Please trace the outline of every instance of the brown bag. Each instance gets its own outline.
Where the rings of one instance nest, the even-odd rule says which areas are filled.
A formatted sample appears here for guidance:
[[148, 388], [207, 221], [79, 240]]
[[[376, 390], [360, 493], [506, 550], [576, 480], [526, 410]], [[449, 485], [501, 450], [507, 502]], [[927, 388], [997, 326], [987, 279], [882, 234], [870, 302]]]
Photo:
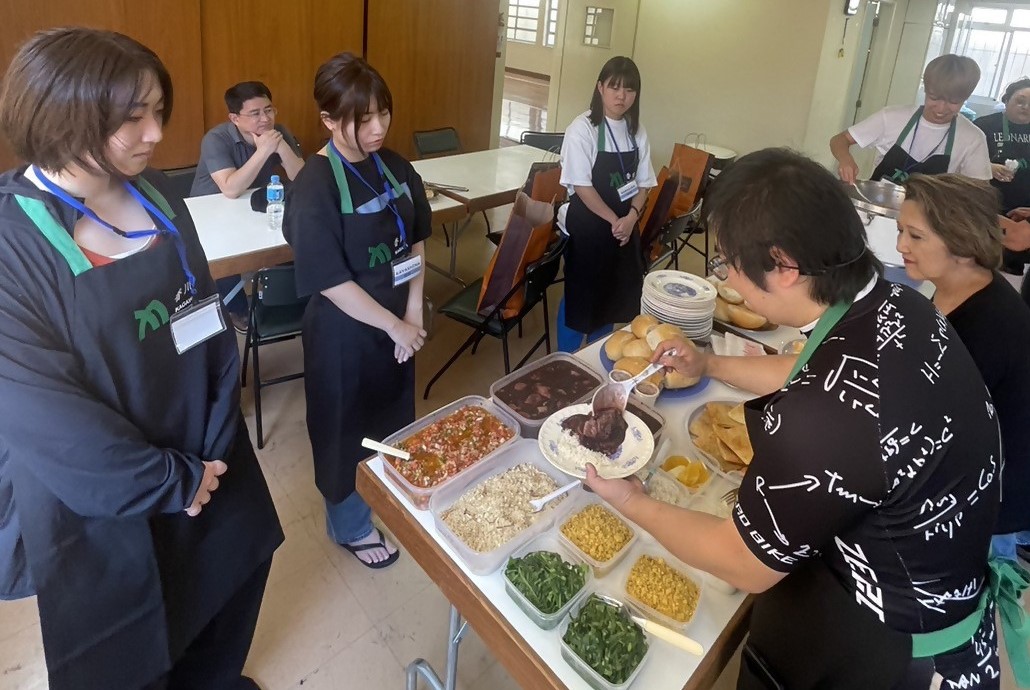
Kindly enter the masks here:
[[[552, 202], [534, 200], [520, 190], [517, 197], [499, 245], [495, 251], [483, 279], [477, 310], [479, 314], [486, 316], [499, 304], [513, 287], [524, 277], [527, 266], [543, 257], [553, 237], [554, 208]], [[501, 312], [502, 318], [511, 318], [517, 315], [524, 305], [524, 293], [518, 292], [508, 300]]]
[[534, 162], [531, 167], [523, 191], [531, 198], [538, 201], [549, 201], [553, 203], [563, 203], [567, 195], [567, 190], [560, 184], [561, 170], [560, 162]]
[[680, 175], [679, 189], [673, 202], [671, 216], [676, 217], [687, 214], [692, 210], [701, 197], [715, 158], [709, 152], [680, 143], [676, 143], [668, 167]]

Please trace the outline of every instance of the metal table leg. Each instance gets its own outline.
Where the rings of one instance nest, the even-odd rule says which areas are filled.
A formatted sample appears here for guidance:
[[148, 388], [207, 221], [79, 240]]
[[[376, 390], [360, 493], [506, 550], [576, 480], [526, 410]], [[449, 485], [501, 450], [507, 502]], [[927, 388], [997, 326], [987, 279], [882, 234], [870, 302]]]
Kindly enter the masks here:
[[458, 648], [467, 629], [467, 621], [463, 621], [457, 609], [452, 604], [450, 608], [447, 658], [445, 674], [446, 680], [442, 683], [432, 666], [422, 658], [415, 659], [406, 668], [406, 690], [417, 690], [418, 676], [422, 677], [432, 690], [454, 690], [456, 685], [458, 654]]
[[450, 252], [449, 269], [445, 270], [427, 261], [427, 266], [441, 275], [457, 283], [463, 287], [468, 285], [456, 275], [456, 269], [457, 247], [460, 234], [464, 231], [472, 221], [471, 216], [459, 226], [456, 220], [453, 225], [452, 239], [450, 245]]

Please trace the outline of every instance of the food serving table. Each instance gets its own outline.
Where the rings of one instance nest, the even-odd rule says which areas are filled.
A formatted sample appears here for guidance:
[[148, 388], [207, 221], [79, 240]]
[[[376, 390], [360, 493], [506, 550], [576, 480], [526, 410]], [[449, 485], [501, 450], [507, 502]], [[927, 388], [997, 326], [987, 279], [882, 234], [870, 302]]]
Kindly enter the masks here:
[[[213, 277], [218, 278], [240, 274], [291, 261], [294, 257], [281, 232], [269, 230], [266, 214], [251, 210], [250, 197], [253, 190], [249, 190], [236, 199], [230, 199], [221, 194], [217, 194], [186, 198], [185, 202], [193, 219]], [[431, 201], [433, 224], [455, 222], [469, 215], [465, 206], [461, 201], [437, 194]]]
[[[433, 689], [454, 688], [458, 647], [469, 623], [521, 687], [584, 690], [590, 687], [560, 655], [559, 630], [542, 631], [523, 613], [505, 591], [503, 569], [484, 576], [472, 574], [438, 532], [430, 511], [417, 509], [385, 474], [382, 457], [376, 456], [359, 464], [356, 487], [368, 504], [451, 603], [447, 665], [442, 682], [424, 660], [418, 659], [407, 666], [408, 690], [414, 690], [421, 675]], [[696, 616], [685, 632], [703, 645], [707, 653], [700, 658], [674, 648], [661, 641], [651, 639], [653, 653], [631, 688], [638, 690], [703, 690], [712, 686], [739, 645], [747, 629], [752, 600], [743, 593], [725, 594], [707, 586]], [[701, 404], [713, 400], [743, 400], [746, 396], [742, 392], [714, 381], [693, 397], [668, 401], [658, 400], [657, 409], [666, 419], [664, 438], [671, 440], [670, 453], [694, 454], [686, 427], [688, 415]], [[604, 373], [599, 354], [602, 341], [585, 348], [576, 355], [598, 373]], [[641, 533], [642, 540], [651, 538]]]

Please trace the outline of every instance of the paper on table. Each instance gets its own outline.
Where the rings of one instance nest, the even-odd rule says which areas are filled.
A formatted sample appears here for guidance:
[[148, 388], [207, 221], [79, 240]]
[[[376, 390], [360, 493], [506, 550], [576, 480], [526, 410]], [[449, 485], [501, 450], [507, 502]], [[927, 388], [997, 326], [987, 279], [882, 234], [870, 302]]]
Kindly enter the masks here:
[[731, 332], [728, 332], [722, 335], [712, 333], [711, 342], [715, 354], [723, 356], [763, 356], [767, 354], [762, 345], [754, 341], [739, 336]]

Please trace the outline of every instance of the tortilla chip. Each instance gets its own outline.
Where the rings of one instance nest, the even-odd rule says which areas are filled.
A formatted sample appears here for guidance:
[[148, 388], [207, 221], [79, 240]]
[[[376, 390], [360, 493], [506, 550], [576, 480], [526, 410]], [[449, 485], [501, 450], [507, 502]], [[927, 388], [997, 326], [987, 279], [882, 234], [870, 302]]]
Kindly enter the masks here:
[[718, 440], [713, 431], [709, 428], [704, 433], [694, 436], [693, 440], [697, 449], [717, 459], [722, 456], [718, 444]]
[[733, 406], [729, 403], [717, 402], [708, 402], [705, 406], [707, 412], [712, 423], [716, 426], [731, 427], [736, 423], [730, 418], [729, 413]]
[[724, 445], [744, 464], [749, 464], [753, 457], [754, 452], [745, 426], [737, 425], [731, 428], [725, 428], [719, 427], [715, 428], [715, 434]]
[[741, 425], [745, 424], [744, 407], [744, 403], [740, 403], [728, 411], [728, 417], [733, 421]]
[[706, 408], [703, 412], [690, 422], [688, 429], [689, 433], [693, 436], [699, 436], [708, 433], [708, 434], [712, 433], [712, 422]]

